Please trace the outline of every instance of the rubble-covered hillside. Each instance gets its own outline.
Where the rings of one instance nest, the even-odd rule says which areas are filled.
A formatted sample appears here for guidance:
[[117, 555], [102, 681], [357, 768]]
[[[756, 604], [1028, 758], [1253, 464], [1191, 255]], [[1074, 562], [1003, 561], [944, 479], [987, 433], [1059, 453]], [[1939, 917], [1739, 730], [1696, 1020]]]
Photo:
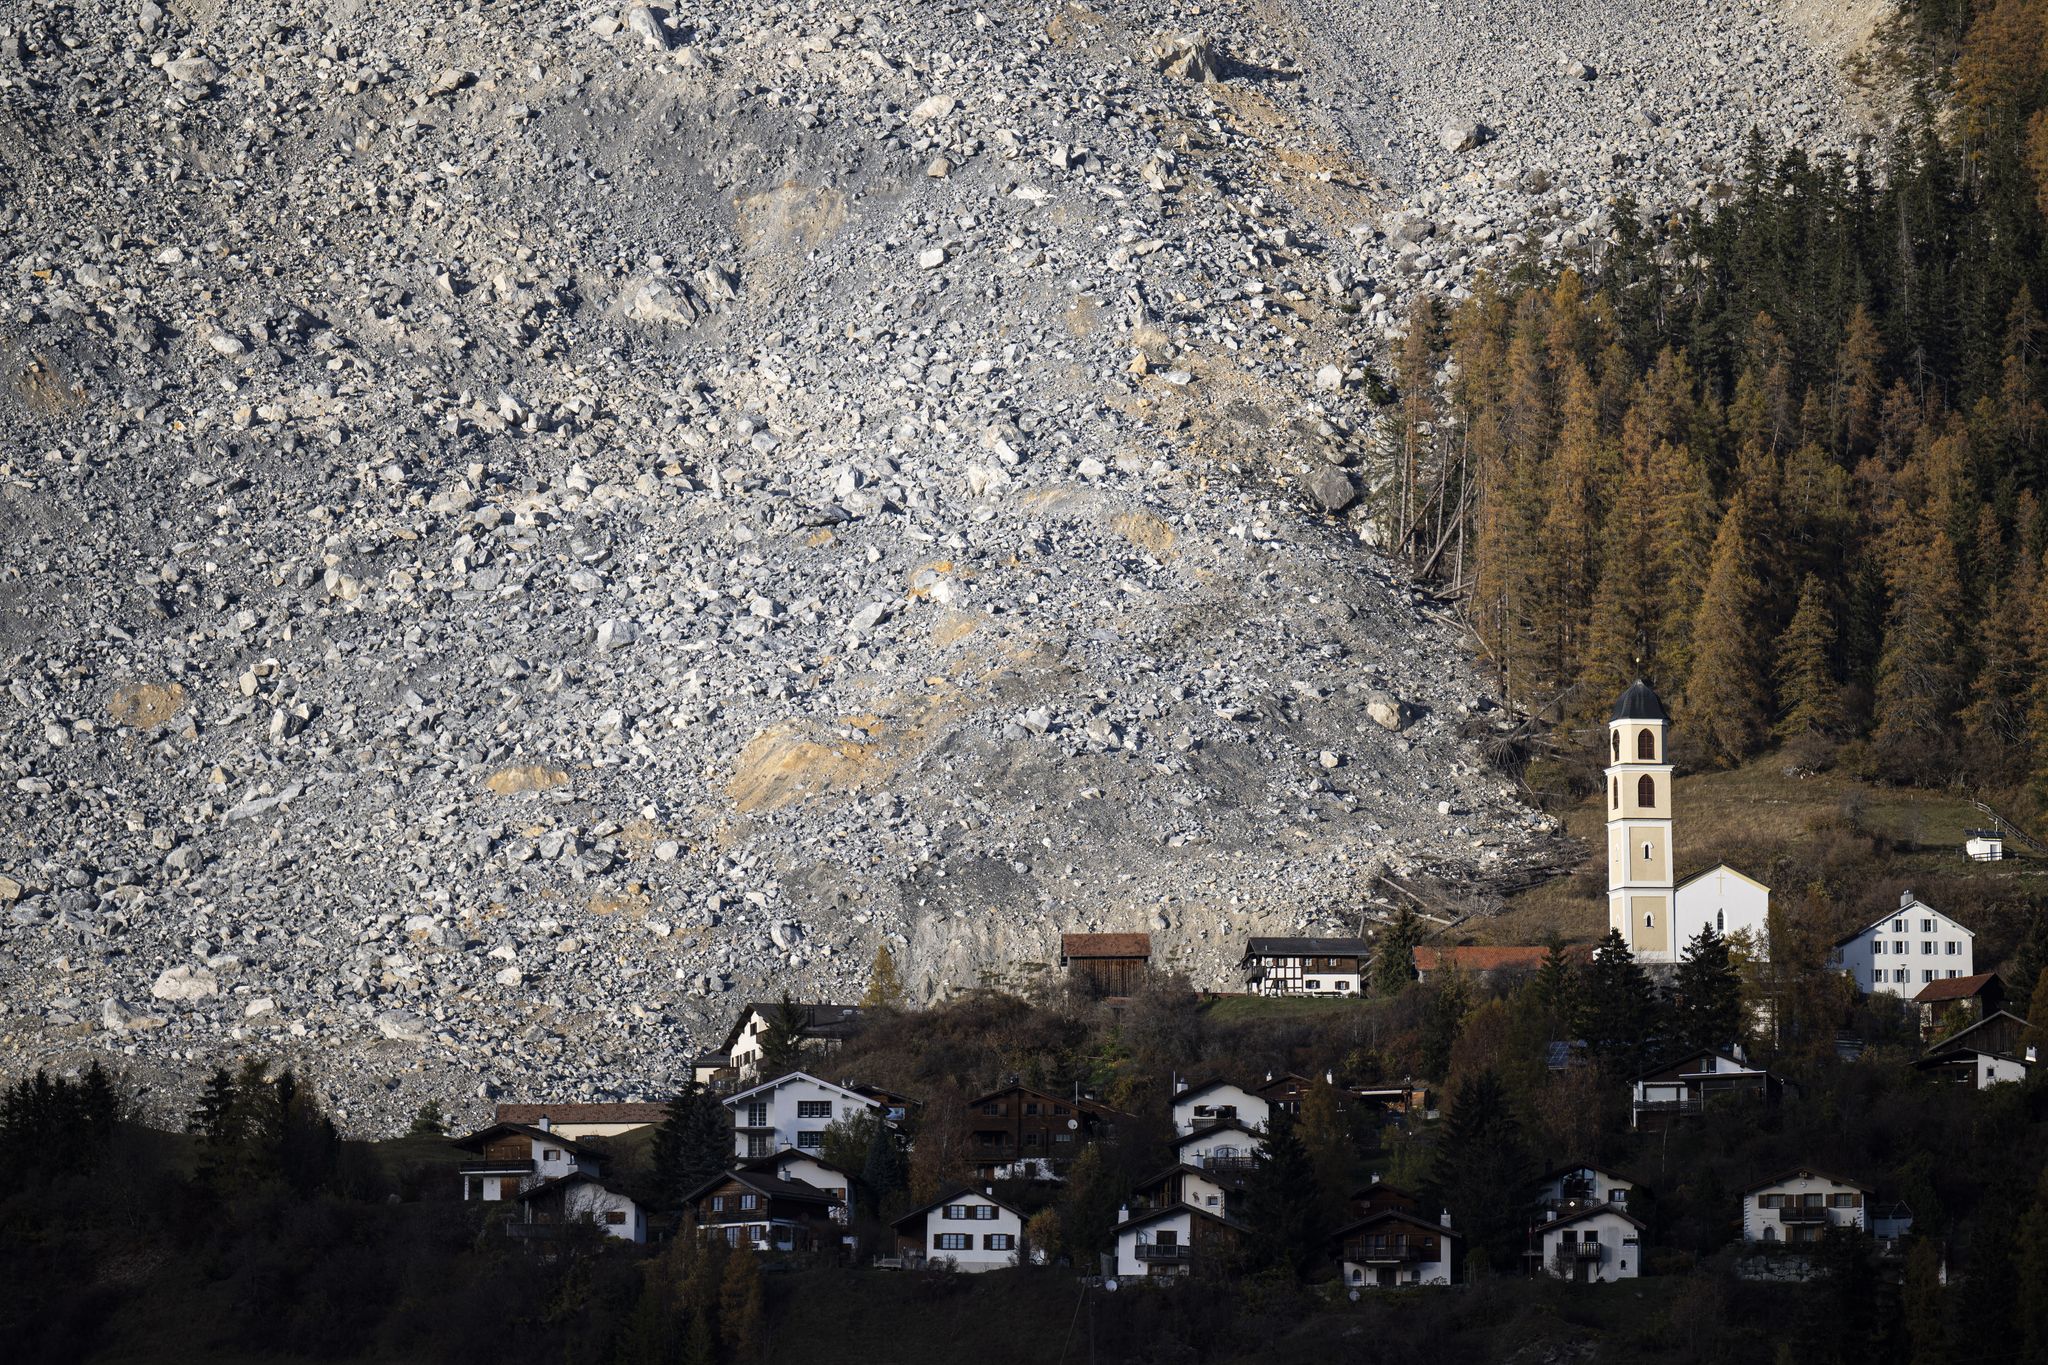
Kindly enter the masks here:
[[856, 997], [884, 941], [921, 995], [1051, 963], [1061, 929], [1150, 929], [1159, 961], [1224, 986], [1246, 932], [1353, 931], [1382, 872], [1476, 885], [1544, 852], [1551, 828], [1481, 764], [1474, 739], [1503, 724], [1455, 625], [1369, 549], [1385, 454], [1374, 440], [1375, 355], [1416, 287], [1453, 295], [1502, 253], [1595, 240], [1618, 191], [1653, 205], [1710, 193], [1751, 124], [1819, 151], [1848, 144], [1841, 82], [1771, 5], [1497, 3], [1482, 11], [1381, 0], [1203, 5], [600, 6], [514, 0], [436, 7], [23, 1], [0, 16], [0, 1070], [110, 1056], [140, 1076], [254, 1052], [299, 1064], [348, 1121], [374, 1130], [430, 1094], [658, 1092], [749, 996]]

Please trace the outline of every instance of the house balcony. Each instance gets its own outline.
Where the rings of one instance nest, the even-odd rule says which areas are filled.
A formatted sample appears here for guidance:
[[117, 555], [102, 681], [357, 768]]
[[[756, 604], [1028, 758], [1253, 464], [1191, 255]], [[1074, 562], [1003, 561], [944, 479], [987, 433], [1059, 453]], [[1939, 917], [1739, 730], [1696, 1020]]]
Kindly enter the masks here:
[[1189, 1262], [1192, 1258], [1192, 1247], [1180, 1244], [1166, 1244], [1140, 1243], [1134, 1248], [1136, 1259], [1142, 1262], [1157, 1264], [1180, 1264]]
[[458, 1167], [458, 1174], [467, 1177], [483, 1177], [488, 1176], [501, 1177], [530, 1175], [536, 1171], [536, 1163], [531, 1160], [520, 1161], [506, 1160], [502, 1161], [488, 1161]]
[[1654, 1115], [1691, 1117], [1701, 1114], [1705, 1104], [1699, 1099], [1693, 1099], [1643, 1100], [1635, 1102], [1634, 1108], [1638, 1115]]
[[1352, 1249], [1346, 1258], [1360, 1264], [1377, 1265], [1396, 1265], [1420, 1262], [1426, 1258], [1419, 1247], [1402, 1244], [1360, 1245]]
[[1827, 1225], [1830, 1221], [1829, 1212], [1825, 1207], [1815, 1206], [1805, 1206], [1797, 1207], [1788, 1206], [1777, 1209], [1779, 1223], [1790, 1225]]
[[1573, 1260], [1596, 1263], [1604, 1259], [1605, 1245], [1597, 1242], [1580, 1242], [1563, 1248]]
[[1250, 1172], [1256, 1165], [1257, 1159], [1249, 1155], [1234, 1155], [1204, 1154], [1189, 1163], [1203, 1170], [1229, 1174], [1241, 1174]]

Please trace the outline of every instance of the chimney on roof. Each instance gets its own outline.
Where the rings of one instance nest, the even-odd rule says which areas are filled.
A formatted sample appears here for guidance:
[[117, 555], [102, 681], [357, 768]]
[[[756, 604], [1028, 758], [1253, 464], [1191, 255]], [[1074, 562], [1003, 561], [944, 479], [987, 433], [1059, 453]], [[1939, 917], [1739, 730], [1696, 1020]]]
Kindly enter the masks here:
[[1189, 1088], [1187, 1080], [1180, 1077], [1176, 1074], [1174, 1078], [1174, 1093], [1178, 1095], [1186, 1092]]
[[1371, 1173], [1369, 1184], [1374, 1185], [1380, 1183], [1381, 1177], [1379, 1172], [1375, 1171]]
[[1450, 1212], [1446, 1209], [1440, 1213], [1440, 1224], [1443, 1228], [1448, 1229], [1452, 1226]]
[[1908, 889], [1901, 892], [1900, 908], [1904, 909], [1910, 907], [1914, 901], [1914, 896], [1912, 890]]
[[1118, 1224], [1129, 1221], [1130, 1215], [1130, 1209], [1127, 1203], [1119, 1206], [1118, 1215]]
[[552, 1125], [550, 1117], [544, 1113], [539, 1119], [537, 1125], [543, 1132], [552, 1132]]
[[1325, 1076], [1325, 1083], [1334, 1087], [1334, 1074], [1333, 1069], [1326, 1069]]
[[1270, 1083], [1274, 1078], [1273, 1073], [1269, 1070], [1265, 1072], [1264, 1078], [1265, 1082]]

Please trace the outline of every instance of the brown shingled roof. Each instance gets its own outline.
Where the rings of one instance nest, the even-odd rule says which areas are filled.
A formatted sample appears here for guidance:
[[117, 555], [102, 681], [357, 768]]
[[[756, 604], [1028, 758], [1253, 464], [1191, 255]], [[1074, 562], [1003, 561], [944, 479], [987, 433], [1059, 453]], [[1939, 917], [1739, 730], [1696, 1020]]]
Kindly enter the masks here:
[[1142, 933], [1066, 933], [1061, 937], [1061, 955], [1063, 959], [1138, 958], [1150, 959], [1150, 934]]
[[1996, 973], [1982, 973], [1963, 977], [1939, 979], [1926, 985], [1915, 998], [1920, 1003], [1934, 1003], [1973, 998], [1980, 994], [1997, 979]]
[[665, 1119], [665, 1104], [651, 1102], [618, 1102], [614, 1103], [537, 1103], [499, 1104], [496, 1109], [497, 1123], [535, 1125], [544, 1117], [556, 1124], [659, 1124]]

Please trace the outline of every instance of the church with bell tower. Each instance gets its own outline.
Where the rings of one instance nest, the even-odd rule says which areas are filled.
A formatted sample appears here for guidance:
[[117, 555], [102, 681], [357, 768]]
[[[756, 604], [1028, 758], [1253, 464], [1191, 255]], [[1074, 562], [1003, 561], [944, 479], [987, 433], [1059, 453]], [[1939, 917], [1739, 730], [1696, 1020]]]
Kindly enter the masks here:
[[1753, 954], [1767, 961], [1769, 888], [1723, 863], [1679, 883], [1674, 840], [1674, 770], [1668, 754], [1669, 713], [1648, 681], [1639, 678], [1617, 700], [1609, 722], [1605, 758], [1609, 928], [1618, 932], [1638, 960], [1646, 964], [1674, 964], [1700, 929], [1711, 926], [1724, 938], [1742, 935]]

